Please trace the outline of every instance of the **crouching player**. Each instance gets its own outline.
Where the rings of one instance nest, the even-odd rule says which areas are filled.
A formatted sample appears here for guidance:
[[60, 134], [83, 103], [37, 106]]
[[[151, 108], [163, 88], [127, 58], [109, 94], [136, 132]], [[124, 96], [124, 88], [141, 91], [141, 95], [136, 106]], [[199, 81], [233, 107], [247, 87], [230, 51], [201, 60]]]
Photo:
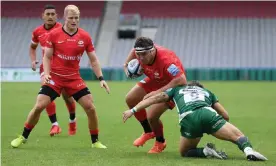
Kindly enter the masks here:
[[[171, 88], [165, 91], [155, 95], [147, 99], [140, 102], [136, 106], [129, 110], [123, 113], [123, 120], [124, 122], [129, 118], [135, 113], [153, 104], [165, 102], [173, 98], [177, 106], [179, 117], [179, 123], [181, 127], [180, 132], [181, 132], [180, 145], [180, 152], [181, 156], [186, 157], [202, 157], [202, 158], [210, 156], [220, 159], [226, 159], [227, 157], [225, 153], [216, 151], [214, 144], [208, 143], [206, 147], [202, 148], [197, 148], [197, 146], [203, 136], [203, 133], [211, 134], [215, 137], [223, 140], [230, 141], [234, 143], [244, 152], [247, 159], [254, 161], [263, 161], [268, 159], [262, 155], [254, 150], [253, 150], [252, 146], [248, 139], [240, 130], [230, 123], [228, 122], [211, 107], [213, 105], [218, 101], [215, 95], [197, 82], [193, 82], [187, 86], [179, 86], [175, 88]], [[222, 112], [220, 113], [226, 115], [226, 114]]]

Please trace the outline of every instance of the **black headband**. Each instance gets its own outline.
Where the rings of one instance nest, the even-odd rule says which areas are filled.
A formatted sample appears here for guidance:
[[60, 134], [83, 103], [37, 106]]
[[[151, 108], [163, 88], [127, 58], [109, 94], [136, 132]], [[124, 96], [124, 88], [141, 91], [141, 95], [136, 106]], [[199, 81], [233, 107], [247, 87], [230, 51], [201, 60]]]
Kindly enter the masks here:
[[146, 47], [135, 47], [135, 51], [138, 52], [142, 52], [147, 51], [153, 49], [153, 44], [152, 46]]

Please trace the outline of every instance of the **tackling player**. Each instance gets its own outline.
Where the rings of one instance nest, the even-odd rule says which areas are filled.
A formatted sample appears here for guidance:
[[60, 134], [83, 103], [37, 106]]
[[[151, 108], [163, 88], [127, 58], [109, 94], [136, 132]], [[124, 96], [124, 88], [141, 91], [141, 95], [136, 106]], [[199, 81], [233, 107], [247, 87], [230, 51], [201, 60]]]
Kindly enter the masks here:
[[100, 86], [105, 89], [109, 94], [109, 88], [103, 77], [101, 68], [95, 52], [91, 37], [90, 37], [89, 33], [78, 27], [79, 24], [80, 12], [77, 6], [73, 5], [67, 5], [64, 10], [64, 15], [65, 23], [63, 27], [55, 29], [55, 30], [49, 33], [46, 43], [45, 54], [43, 58], [43, 62], [45, 83], [41, 88], [37, 97], [37, 100], [35, 105], [28, 115], [22, 135], [12, 141], [11, 146], [16, 148], [27, 141], [29, 134], [38, 122], [42, 110], [50, 103], [60, 96], [62, 90], [64, 90], [68, 95], [73, 97], [84, 109], [88, 117], [88, 125], [90, 133], [92, 145], [93, 148], [107, 148], [98, 139], [98, 120], [97, 115], [91, 94], [85, 83], [81, 77], [79, 71], [79, 63], [83, 53], [86, 51], [93, 69], [100, 82]]
[[123, 112], [123, 120], [124, 122], [129, 118], [135, 113], [140, 111], [153, 104], [159, 103], [166, 102], [172, 99], [174, 100], [177, 106], [178, 111], [181, 136], [180, 141], [180, 152], [181, 156], [186, 157], [202, 157], [202, 158], [210, 156], [215, 157], [221, 159], [226, 159], [227, 157], [225, 153], [216, 151], [213, 144], [209, 144], [204, 148], [197, 148], [197, 146], [203, 136], [203, 133], [211, 134], [215, 137], [223, 140], [230, 141], [238, 145], [239, 149], [244, 152], [248, 160], [257, 161], [263, 161], [268, 159], [262, 155], [254, 150], [253, 150], [252, 146], [248, 139], [240, 130], [230, 123], [225, 120], [220, 114], [224, 116], [228, 113], [222, 110], [218, 112], [210, 107], [219, 102], [217, 98], [213, 93], [206, 89], [200, 84], [198, 82], [194, 82], [186, 86], [180, 86], [166, 90], [166, 92], [162, 92], [142, 101], [130, 110]]
[[[141, 65], [144, 70], [144, 73], [147, 77], [141, 81], [131, 89], [128, 93], [126, 97], [126, 102], [129, 108], [133, 107], [141, 101], [153, 95], [161, 92], [167, 89], [178, 86], [186, 84], [186, 78], [183, 66], [181, 62], [174, 52], [166, 48], [153, 44], [153, 42], [150, 38], [144, 37], [139, 37], [136, 41], [134, 47], [129, 54], [126, 60], [124, 67], [127, 76], [129, 77], [127, 66], [128, 62], [135, 58], [138, 59]], [[170, 109], [174, 108], [175, 105], [173, 101], [169, 101], [166, 103], [160, 103], [153, 105], [148, 113], [144, 109], [139, 112], [134, 114], [136, 118], [141, 124], [144, 130], [144, 132], [139, 138], [134, 141], [133, 146], [141, 146], [147, 141], [152, 138], [157, 137], [154, 146], [150, 149], [149, 153], [159, 153], [163, 151], [166, 147], [166, 143], [163, 132], [163, 127], [162, 123], [159, 119], [162, 114], [169, 108]]]
[[[57, 14], [56, 11], [55, 6], [51, 5], [46, 5], [44, 8], [44, 12], [42, 13], [42, 17], [45, 23], [41, 25], [34, 29], [33, 33], [32, 34], [32, 41], [30, 47], [30, 52], [31, 66], [33, 71], [36, 71], [36, 64], [38, 64], [38, 61], [36, 59], [36, 49], [39, 43], [41, 45], [42, 51], [42, 56], [44, 53], [46, 43], [47, 35], [47, 34], [53, 30], [62, 26], [62, 24], [57, 22], [56, 23], [57, 18]], [[76, 127], [75, 110], [76, 108], [74, 99], [72, 97], [68, 97], [66, 93], [62, 90], [62, 95], [68, 109], [69, 115], [70, 113], [69, 119], [69, 123], [68, 134], [73, 136], [76, 132]], [[46, 111], [52, 124], [52, 126], [50, 130], [50, 136], [61, 133], [61, 129], [58, 124], [56, 114], [56, 105], [54, 101], [53, 101], [46, 107]], [[41, 85], [44, 81], [44, 77], [43, 64], [40, 65]]]

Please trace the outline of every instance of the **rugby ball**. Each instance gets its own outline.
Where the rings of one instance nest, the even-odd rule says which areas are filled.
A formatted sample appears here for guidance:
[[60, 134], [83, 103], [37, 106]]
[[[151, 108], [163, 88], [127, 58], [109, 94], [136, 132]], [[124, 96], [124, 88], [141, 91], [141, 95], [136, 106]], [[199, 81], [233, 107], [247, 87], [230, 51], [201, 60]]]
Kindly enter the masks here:
[[127, 70], [128, 68], [129, 77], [131, 78], [135, 78], [139, 77], [143, 75], [143, 69], [140, 64], [138, 60], [137, 59], [133, 59], [128, 63]]

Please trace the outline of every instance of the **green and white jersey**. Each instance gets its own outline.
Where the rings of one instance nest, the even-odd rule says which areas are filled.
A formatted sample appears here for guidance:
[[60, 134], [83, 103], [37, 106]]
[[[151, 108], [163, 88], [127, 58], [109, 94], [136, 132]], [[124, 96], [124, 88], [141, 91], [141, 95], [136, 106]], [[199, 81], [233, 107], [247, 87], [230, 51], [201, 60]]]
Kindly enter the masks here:
[[178, 112], [179, 116], [179, 122], [187, 115], [190, 113], [194, 110], [201, 107], [209, 107], [211, 106], [218, 101], [217, 97], [211, 92], [209, 90], [195, 86], [177, 86], [179, 87], [172, 88], [165, 91], [166, 94], [172, 99], [173, 99], [177, 107]]

